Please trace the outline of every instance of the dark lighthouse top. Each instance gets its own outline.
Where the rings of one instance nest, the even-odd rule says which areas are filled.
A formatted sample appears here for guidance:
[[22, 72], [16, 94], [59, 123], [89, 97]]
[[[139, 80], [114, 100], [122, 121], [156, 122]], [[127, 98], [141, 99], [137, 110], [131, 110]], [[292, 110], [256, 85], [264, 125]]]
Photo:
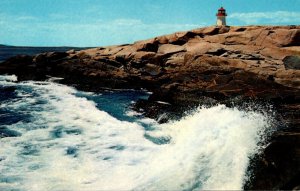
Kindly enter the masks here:
[[218, 8], [218, 14], [217, 12], [216, 16], [227, 16], [226, 11], [222, 6], [219, 10]]

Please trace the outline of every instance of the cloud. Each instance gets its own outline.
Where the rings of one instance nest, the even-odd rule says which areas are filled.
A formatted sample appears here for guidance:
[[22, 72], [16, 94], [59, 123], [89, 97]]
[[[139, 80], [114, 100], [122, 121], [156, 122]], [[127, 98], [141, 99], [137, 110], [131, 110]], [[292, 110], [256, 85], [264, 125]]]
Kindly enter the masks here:
[[135, 41], [149, 38], [174, 32], [187, 30], [199, 27], [205, 24], [192, 24], [170, 23], [146, 23], [139, 19], [121, 18], [107, 21], [99, 20], [85, 20], [85, 22], [79, 21], [75, 22], [67, 19], [58, 19], [63, 17], [63, 15], [50, 15], [54, 18], [46, 21], [23, 16], [22, 18], [15, 16], [16, 17], [8, 16], [0, 18], [0, 44], [2, 43], [16, 45], [63, 46], [103, 46], [115, 44], [121, 44], [132, 43]]
[[51, 13], [49, 16], [50, 19], [59, 20], [63, 19], [67, 19], [69, 17], [67, 15], [58, 13]]
[[[110, 25], [125, 26], [132, 26], [143, 25], [143, 22], [141, 20], [137, 19], [116, 19], [111, 22], [110, 23]], [[105, 23], [108, 24], [109, 24], [109, 23]]]
[[274, 12], [260, 12], [240, 13], [233, 13], [227, 17], [230, 19], [235, 19], [243, 23], [248, 24], [299, 24], [300, 22], [300, 12], [277, 11], [276, 11]]
[[13, 18], [17, 21], [36, 21], [40, 20], [36, 17], [25, 15], [21, 16], [20, 16]]
[[106, 21], [102, 21], [86, 23], [75, 24], [67, 23], [53, 23], [41, 26], [40, 27], [39, 31], [44, 31], [44, 33], [49, 34], [55, 39], [63, 45], [84, 46], [100, 46], [117, 44], [121, 44], [132, 43], [135, 41], [149, 38], [178, 31], [182, 31], [200, 27], [199, 25], [193, 24], [179, 24], [157, 23], [145, 23], [140, 20], [128, 19], [115, 19], [117, 20]]

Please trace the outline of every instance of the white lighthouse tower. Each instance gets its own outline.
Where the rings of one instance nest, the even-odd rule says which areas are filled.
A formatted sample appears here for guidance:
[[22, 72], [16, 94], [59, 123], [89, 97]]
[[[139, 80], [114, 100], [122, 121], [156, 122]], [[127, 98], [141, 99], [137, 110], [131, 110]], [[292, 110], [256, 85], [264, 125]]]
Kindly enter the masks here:
[[226, 15], [227, 17], [226, 11], [222, 6], [219, 10], [218, 8], [218, 13], [216, 14], [217, 18], [217, 26], [226, 26]]

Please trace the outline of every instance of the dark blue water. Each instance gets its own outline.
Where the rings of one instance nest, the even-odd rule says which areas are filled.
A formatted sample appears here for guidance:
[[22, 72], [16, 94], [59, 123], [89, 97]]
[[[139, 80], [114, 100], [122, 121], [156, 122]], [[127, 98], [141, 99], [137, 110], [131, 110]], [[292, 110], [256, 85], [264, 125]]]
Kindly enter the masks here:
[[80, 50], [85, 49], [87, 48], [71, 47], [24, 47], [10, 46], [6, 46], [0, 45], [0, 62], [4, 61], [11, 57], [18, 55], [35, 55], [40, 53], [49, 52], [64, 52], [72, 49], [76, 50]]
[[[7, 129], [5, 126], [15, 124], [19, 122], [30, 123], [32, 119], [31, 111], [37, 111], [41, 110], [44, 105], [48, 103], [46, 99], [40, 98], [39, 100], [39, 93], [34, 90], [35, 87], [30, 85], [25, 83], [21, 85], [17, 83], [8, 85], [6, 84], [0, 84], [0, 103], [16, 103], [23, 100], [25, 94], [27, 99], [30, 98], [35, 99], [35, 101], [29, 105], [20, 106], [17, 110], [13, 110], [6, 107], [0, 107], [0, 137], [6, 137], [19, 136], [22, 134], [16, 131]], [[147, 99], [150, 93], [143, 91], [126, 90], [124, 91], [106, 91], [100, 94], [78, 91], [76, 91], [73, 95], [79, 98], [83, 98], [94, 103], [98, 109], [106, 112], [112, 116], [120, 120], [132, 122], [136, 121], [139, 117], [139, 115], [132, 115], [136, 113], [131, 110], [132, 105], [139, 99]], [[51, 84], [50, 82], [48, 83], [40, 82], [42, 84]], [[36, 81], [35, 85], [40, 84]]]
[[87, 98], [87, 99], [96, 103], [97, 103], [97, 108], [100, 109], [121, 120], [128, 121], [132, 122], [136, 120], [136, 117], [127, 115], [126, 114], [127, 111], [130, 110], [134, 103], [139, 99], [146, 99], [149, 97], [149, 93], [145, 91], [128, 90], [122, 91], [118, 91], [114, 90], [116, 91], [107, 91], [100, 94], [93, 94], [89, 95], [84, 92], [78, 92], [75, 96], [82, 97]]

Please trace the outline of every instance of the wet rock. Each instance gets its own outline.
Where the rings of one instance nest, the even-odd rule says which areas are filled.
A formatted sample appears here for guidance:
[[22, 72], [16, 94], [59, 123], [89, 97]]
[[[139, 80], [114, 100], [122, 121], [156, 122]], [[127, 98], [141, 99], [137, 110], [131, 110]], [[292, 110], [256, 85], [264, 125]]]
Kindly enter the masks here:
[[284, 65], [286, 69], [291, 69], [300, 70], [300, 56], [288, 56], [283, 59]]

